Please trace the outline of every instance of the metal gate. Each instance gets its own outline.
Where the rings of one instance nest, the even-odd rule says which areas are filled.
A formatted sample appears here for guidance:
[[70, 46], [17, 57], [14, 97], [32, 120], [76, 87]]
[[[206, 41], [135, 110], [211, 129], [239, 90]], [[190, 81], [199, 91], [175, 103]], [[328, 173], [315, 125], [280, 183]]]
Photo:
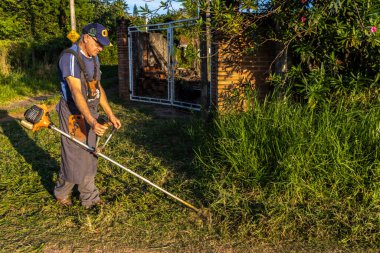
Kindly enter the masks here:
[[193, 36], [198, 33], [190, 33], [196, 20], [196, 18], [166, 23], [128, 27], [128, 34], [129, 58], [130, 100], [167, 105], [195, 110], [200, 110], [201, 91], [200, 70], [199, 45], [199, 38]]

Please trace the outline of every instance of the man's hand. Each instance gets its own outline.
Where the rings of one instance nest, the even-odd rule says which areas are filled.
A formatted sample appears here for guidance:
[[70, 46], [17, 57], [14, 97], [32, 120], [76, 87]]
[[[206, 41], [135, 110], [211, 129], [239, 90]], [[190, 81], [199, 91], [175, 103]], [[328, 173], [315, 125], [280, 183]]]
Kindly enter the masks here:
[[102, 107], [104, 111], [107, 115], [109, 119], [109, 120], [116, 129], [118, 129], [121, 127], [121, 123], [119, 119], [114, 115], [108, 103], [107, 97], [105, 92], [100, 83], [99, 81], [99, 88], [101, 93], [100, 100], [100, 106]]
[[103, 124], [98, 123], [96, 119], [94, 117], [94, 119], [91, 126], [92, 130], [94, 131], [96, 135], [101, 136], [103, 136], [108, 127], [107, 124], [101, 125]]
[[118, 129], [121, 127], [121, 123], [119, 119], [117, 117], [113, 115], [112, 114], [109, 118], [109, 120], [117, 130]]

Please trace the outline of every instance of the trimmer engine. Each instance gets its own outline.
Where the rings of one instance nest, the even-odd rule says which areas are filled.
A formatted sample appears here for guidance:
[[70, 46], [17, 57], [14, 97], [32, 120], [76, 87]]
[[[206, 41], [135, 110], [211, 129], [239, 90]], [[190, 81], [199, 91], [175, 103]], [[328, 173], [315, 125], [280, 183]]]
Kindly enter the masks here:
[[33, 106], [25, 111], [24, 116], [27, 121], [34, 124], [38, 123], [41, 119], [44, 114], [44, 109], [36, 105], [33, 105]]
[[25, 111], [24, 115], [25, 119], [21, 121], [21, 124], [25, 127], [32, 130], [33, 132], [37, 131], [42, 127], [49, 127], [51, 123], [48, 111], [48, 108], [44, 105], [33, 105], [32, 107]]

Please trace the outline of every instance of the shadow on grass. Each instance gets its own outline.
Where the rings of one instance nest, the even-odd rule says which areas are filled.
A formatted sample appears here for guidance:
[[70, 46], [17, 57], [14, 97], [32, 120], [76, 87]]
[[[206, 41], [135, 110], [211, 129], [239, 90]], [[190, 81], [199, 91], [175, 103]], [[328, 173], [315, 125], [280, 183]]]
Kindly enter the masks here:
[[[53, 178], [54, 174], [58, 172], [59, 164], [56, 159], [52, 158], [47, 152], [37, 145], [35, 141], [28, 136], [22, 126], [19, 124], [18, 119], [10, 119], [9, 121], [1, 122], [0, 124], [3, 129], [3, 133], [9, 140], [13, 146], [16, 151], [24, 158], [27, 163], [31, 165], [33, 170], [37, 172], [40, 178], [41, 183], [48, 192], [53, 196], [53, 193], [55, 182], [53, 182]], [[4, 115], [8, 113], [3, 110], [0, 110], [0, 115]]]

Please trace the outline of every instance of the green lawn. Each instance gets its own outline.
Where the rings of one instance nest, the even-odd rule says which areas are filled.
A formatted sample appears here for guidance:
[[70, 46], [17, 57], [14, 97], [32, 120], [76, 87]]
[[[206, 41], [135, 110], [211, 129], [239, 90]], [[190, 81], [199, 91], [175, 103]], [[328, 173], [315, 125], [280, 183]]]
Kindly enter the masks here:
[[[60, 146], [59, 135], [52, 130], [44, 129], [34, 134], [21, 127], [17, 121], [1, 122], [0, 149], [0, 218], [0, 247], [3, 252], [57, 250], [93, 251], [103, 249], [108, 252], [114, 250], [144, 248], [162, 250], [168, 249], [173, 250], [187, 248], [191, 251], [192, 247], [210, 249], [214, 247], [215, 236], [209, 236], [213, 228], [204, 223], [194, 212], [110, 163], [100, 159], [99, 173], [96, 180], [103, 198], [108, 204], [97, 210], [88, 211], [81, 207], [75, 194], [73, 207], [62, 208], [55, 203], [52, 192], [59, 167], [59, 150]], [[156, 119], [151, 106], [136, 106], [113, 104], [116, 113], [125, 125], [111, 140], [105, 154], [180, 197], [198, 206], [201, 202], [194, 193], [194, 179], [191, 174], [191, 161], [194, 155], [192, 150], [194, 142], [188, 127], [192, 124], [191, 117], [184, 119]], [[56, 114], [52, 112], [52, 122], [57, 122]]]

